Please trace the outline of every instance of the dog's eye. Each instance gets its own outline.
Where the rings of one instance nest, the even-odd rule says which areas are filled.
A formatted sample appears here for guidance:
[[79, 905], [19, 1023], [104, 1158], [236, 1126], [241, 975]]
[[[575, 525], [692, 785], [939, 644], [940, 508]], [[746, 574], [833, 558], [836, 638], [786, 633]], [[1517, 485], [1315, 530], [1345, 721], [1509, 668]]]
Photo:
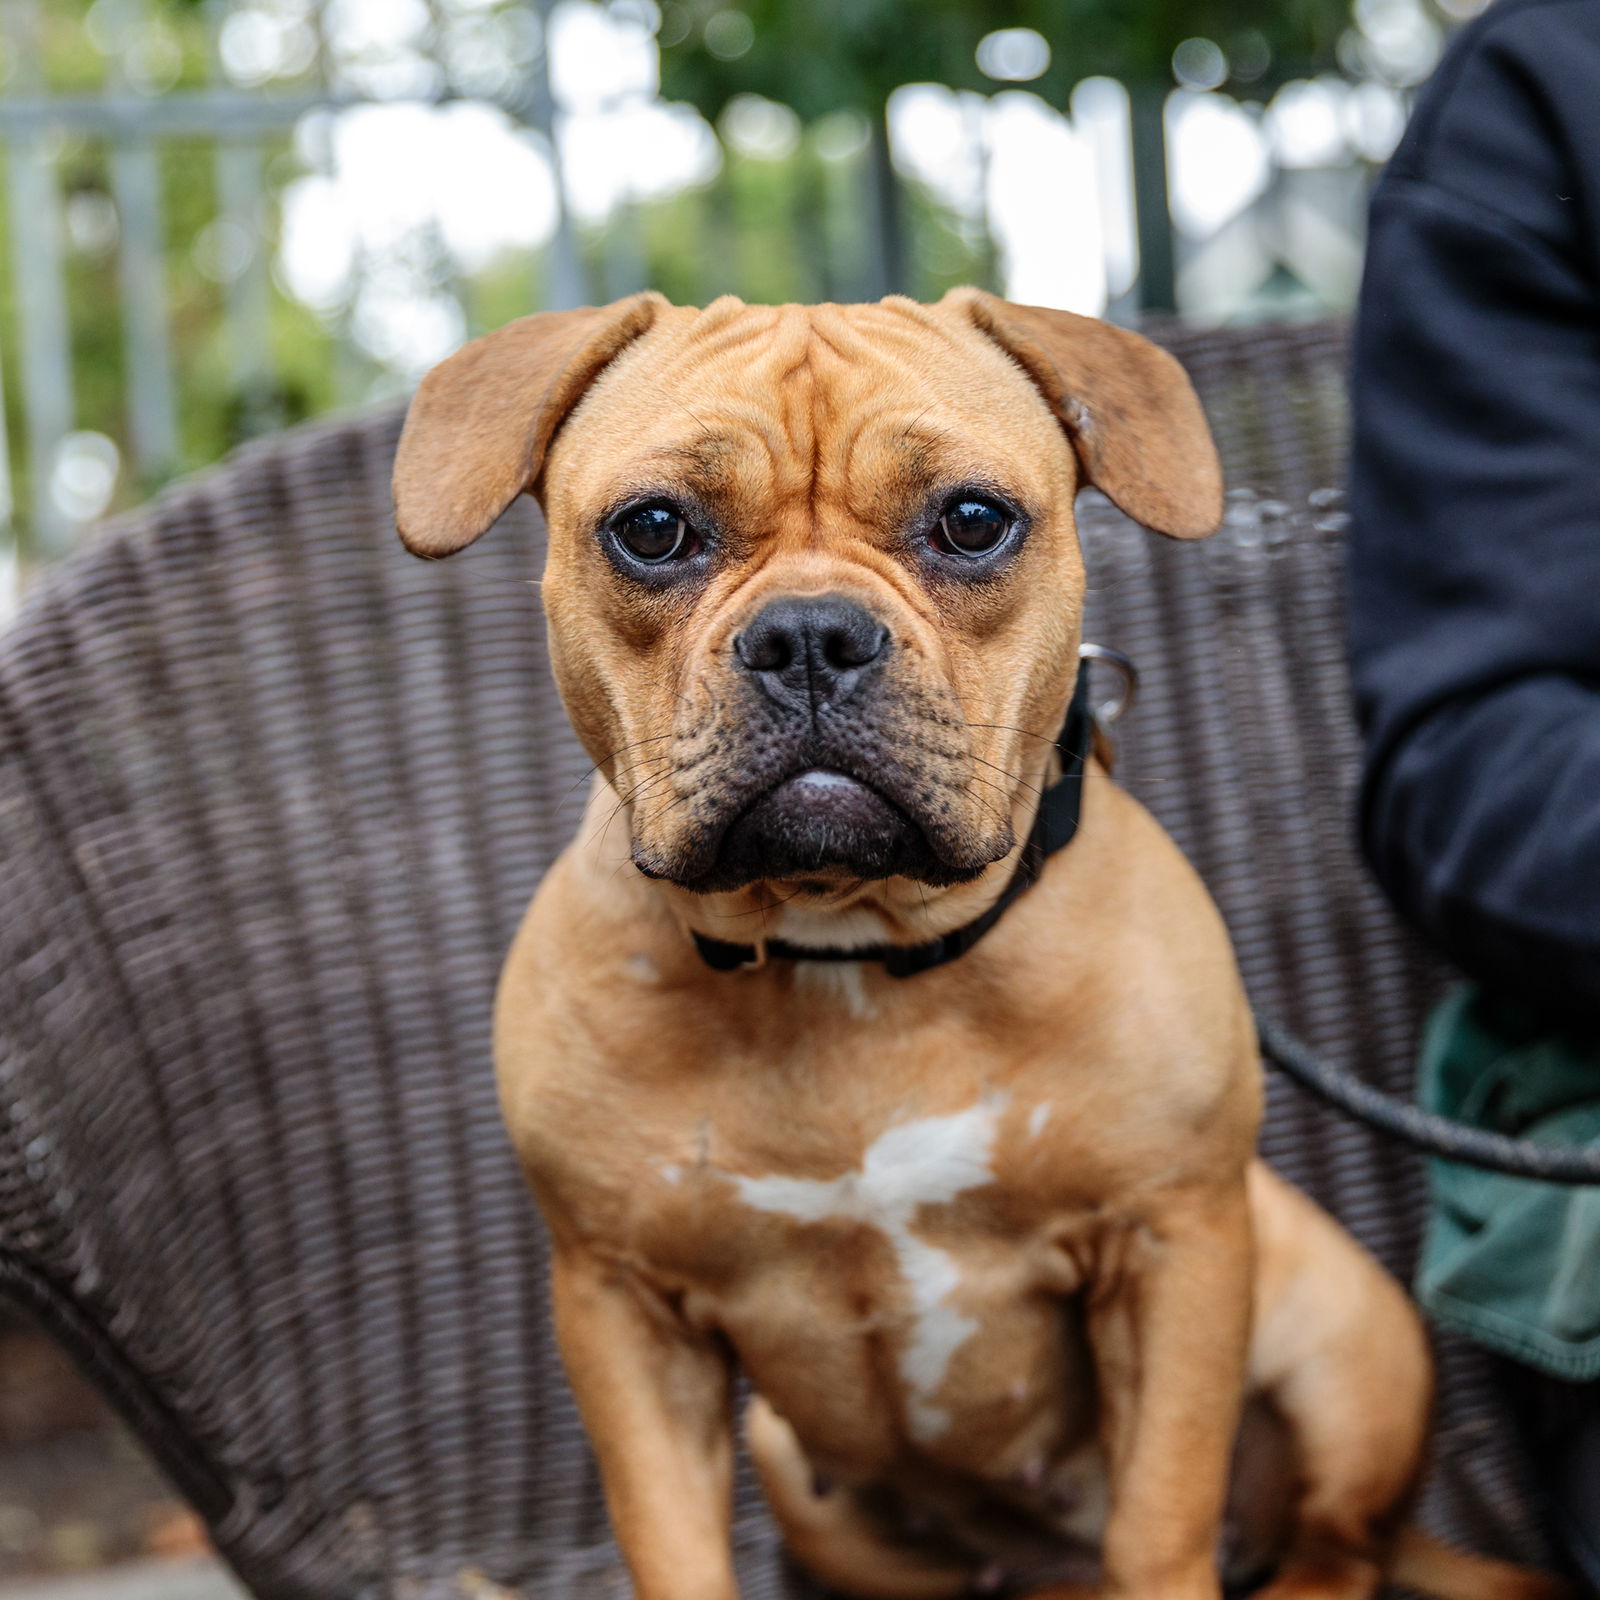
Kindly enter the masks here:
[[948, 553], [966, 556], [981, 556], [992, 552], [1003, 542], [1013, 526], [1013, 518], [1005, 509], [988, 500], [965, 497], [951, 503], [940, 518], [935, 536], [936, 545]]
[[613, 525], [614, 537], [634, 559], [649, 564], [659, 564], [691, 554], [695, 544], [694, 530], [674, 506], [657, 504], [637, 507], [624, 513]]

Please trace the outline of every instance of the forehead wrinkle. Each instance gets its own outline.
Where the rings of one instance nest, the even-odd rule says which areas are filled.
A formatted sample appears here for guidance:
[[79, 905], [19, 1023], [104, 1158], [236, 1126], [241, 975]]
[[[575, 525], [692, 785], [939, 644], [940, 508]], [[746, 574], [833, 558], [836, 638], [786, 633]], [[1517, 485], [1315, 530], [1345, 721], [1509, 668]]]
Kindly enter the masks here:
[[[851, 346], [851, 355], [860, 355], [904, 385], [928, 390], [931, 354], [936, 356], [931, 369], [942, 374], [960, 374], [961, 390], [943, 396], [968, 412], [987, 412], [992, 406], [1012, 404], [1021, 396], [1040, 423], [1048, 426], [1052, 434], [1059, 433], [1059, 424], [1041, 394], [1016, 359], [970, 325], [940, 315], [937, 308], [901, 301], [856, 307], [821, 307], [841, 348]], [[948, 365], [951, 357], [962, 358], [959, 367]]]
[[[813, 321], [811, 331], [814, 344], [837, 361], [847, 365], [857, 365], [871, 360], [878, 354], [871, 340], [845, 320], [818, 315]], [[822, 313], [838, 308], [818, 307], [817, 312]]]
[[[947, 474], [939, 470], [940, 447], [953, 437], [948, 429], [923, 425], [926, 406], [910, 421], [895, 429], [887, 418], [870, 414], [860, 416], [846, 434], [837, 469], [841, 501], [850, 514], [862, 520], [907, 514], [910, 504]], [[864, 469], [859, 461], [866, 452], [882, 447], [895, 465], [886, 476], [878, 463]]]
[[736, 417], [718, 416], [719, 430], [707, 437], [656, 450], [647, 458], [677, 466], [688, 485], [717, 507], [733, 528], [765, 517], [795, 479], [793, 442], [758, 409]]
[[786, 315], [778, 334], [741, 375], [741, 386], [751, 397], [734, 412], [735, 426], [759, 443], [766, 455], [770, 490], [784, 496], [810, 496], [816, 475], [816, 455], [821, 431], [815, 409], [826, 387], [814, 383], [811, 330], [802, 308], [793, 308], [793, 315]]
[[709, 307], [688, 327], [685, 348], [690, 354], [724, 355], [768, 334], [782, 322], [787, 307], [753, 306], [741, 303], [716, 309]]
[[880, 304], [848, 305], [826, 304], [812, 308], [813, 325], [832, 350], [845, 360], [880, 359], [887, 345], [902, 346], [914, 352], [925, 349], [927, 336], [932, 332], [950, 343], [950, 331], [940, 320], [926, 316], [926, 308], [912, 305], [895, 306]]
[[646, 335], [640, 342], [641, 359], [648, 363], [649, 376], [654, 386], [666, 392], [692, 383], [702, 371], [732, 357], [736, 352], [770, 332], [778, 318], [774, 308], [751, 308], [740, 305], [700, 313], [684, 327], [671, 329], [659, 344]]
[[760, 410], [753, 408], [739, 418], [743, 435], [760, 447], [765, 457], [769, 480], [783, 477], [784, 458], [793, 453], [794, 443], [786, 429], [782, 417], [775, 418]]
[[794, 359], [795, 352], [803, 350], [809, 329], [805, 306], [753, 307], [744, 306], [727, 316], [704, 314], [686, 329], [669, 367], [673, 369], [723, 361], [758, 341], [764, 346], [757, 358]]
[[818, 308], [829, 313], [818, 326], [830, 351], [846, 364], [869, 367], [913, 384], [926, 383], [931, 339], [938, 346], [937, 359], [943, 363], [952, 351], [966, 348], [959, 332], [933, 318], [909, 313], [924, 311], [921, 307], [901, 308], [877, 306]]

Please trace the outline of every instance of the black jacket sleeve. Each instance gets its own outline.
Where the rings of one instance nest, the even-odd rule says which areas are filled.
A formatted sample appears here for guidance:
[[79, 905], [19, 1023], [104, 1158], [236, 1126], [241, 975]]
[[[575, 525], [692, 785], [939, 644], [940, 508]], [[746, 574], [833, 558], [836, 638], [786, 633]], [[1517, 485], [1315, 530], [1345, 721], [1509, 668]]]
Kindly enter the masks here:
[[1370, 864], [1402, 914], [1469, 974], [1509, 995], [1590, 1024], [1600, 1023], [1600, 0], [1501, 0], [1452, 43], [1377, 191], [1354, 352], [1350, 624], [1357, 704], [1367, 744], [1360, 827]]

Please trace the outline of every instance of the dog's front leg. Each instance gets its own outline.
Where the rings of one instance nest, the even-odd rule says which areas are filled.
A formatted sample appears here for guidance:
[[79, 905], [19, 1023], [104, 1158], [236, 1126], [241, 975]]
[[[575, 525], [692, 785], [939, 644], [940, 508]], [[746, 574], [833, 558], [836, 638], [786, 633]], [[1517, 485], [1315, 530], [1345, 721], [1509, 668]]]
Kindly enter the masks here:
[[1216, 1558], [1230, 1459], [1240, 1410], [1251, 1315], [1253, 1241], [1243, 1182], [1207, 1193], [1185, 1192], [1120, 1231], [1090, 1296], [1088, 1325], [1095, 1358], [1111, 1493], [1103, 1550], [1104, 1592], [1137, 1600], [1213, 1600], [1219, 1589]]
[[730, 1553], [732, 1454], [731, 1360], [716, 1338], [691, 1328], [668, 1301], [627, 1268], [569, 1243], [554, 1250], [552, 1284], [555, 1331], [584, 1423], [596, 1451], [613, 1528], [631, 1572], [638, 1600], [732, 1600], [736, 1593]]

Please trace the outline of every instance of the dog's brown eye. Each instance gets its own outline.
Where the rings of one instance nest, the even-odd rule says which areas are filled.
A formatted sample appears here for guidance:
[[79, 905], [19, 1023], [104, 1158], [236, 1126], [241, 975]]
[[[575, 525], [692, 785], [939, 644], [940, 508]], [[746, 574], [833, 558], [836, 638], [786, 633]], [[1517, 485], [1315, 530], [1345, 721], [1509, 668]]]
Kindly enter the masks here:
[[614, 535], [630, 555], [639, 561], [651, 564], [661, 563], [692, 553], [693, 533], [687, 521], [674, 507], [663, 505], [648, 505], [628, 511], [614, 525]]
[[1012, 527], [1013, 519], [1003, 508], [989, 501], [975, 498], [964, 498], [950, 504], [940, 519], [935, 542], [948, 552], [968, 556], [978, 556], [990, 553], [1000, 545]]

